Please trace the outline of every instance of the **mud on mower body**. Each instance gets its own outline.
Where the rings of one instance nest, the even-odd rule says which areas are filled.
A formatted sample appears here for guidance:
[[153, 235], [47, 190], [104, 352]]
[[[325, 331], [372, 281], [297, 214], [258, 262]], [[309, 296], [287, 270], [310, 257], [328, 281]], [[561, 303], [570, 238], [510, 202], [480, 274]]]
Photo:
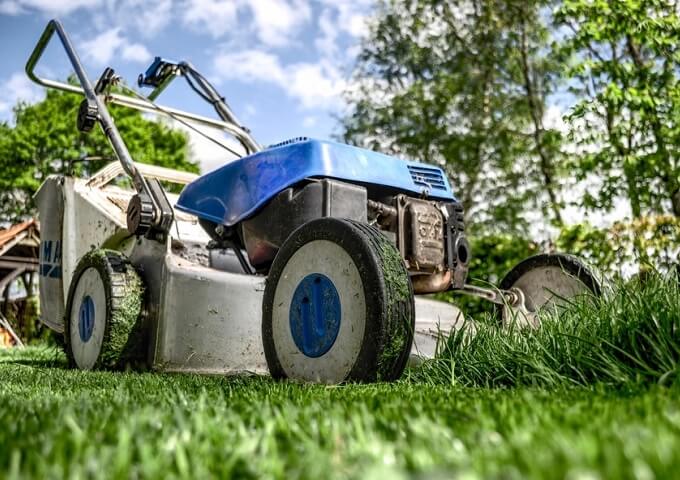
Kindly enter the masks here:
[[[45, 181], [37, 195], [42, 231], [40, 290], [44, 323], [64, 335], [67, 353], [75, 366], [86, 369], [117, 367], [132, 363], [146, 364], [160, 370], [217, 373], [240, 371], [270, 372], [275, 377], [324, 382], [391, 380], [399, 377], [410, 357], [433, 357], [439, 333], [448, 333], [461, 318], [456, 307], [413, 296], [449, 290], [480, 296], [498, 304], [506, 321], [520, 312], [522, 321], [536, 323], [536, 311], [561, 299], [599, 290], [591, 273], [571, 256], [553, 255], [534, 257], [515, 268], [499, 290], [466, 285], [469, 248], [464, 232], [463, 213], [441, 168], [403, 160], [338, 143], [299, 138], [262, 150], [215, 90], [188, 62], [174, 63], [157, 59], [138, 83], [155, 88], [148, 97], [111, 94], [110, 87], [121, 80], [108, 67], [93, 88], [62, 26], [51, 20], [26, 66], [29, 77], [42, 85], [85, 95], [78, 117], [79, 130], [88, 131], [99, 122], [119, 159], [87, 180], [54, 175]], [[202, 177], [134, 163], [108, 112], [107, 101], [168, 115], [176, 120], [196, 122], [223, 129], [241, 142], [245, 155]], [[221, 120], [214, 120], [156, 105], [153, 101], [175, 76], [185, 76], [191, 87], [213, 104]], [[53, 33], [57, 32], [82, 86], [78, 87], [37, 77], [32, 71]], [[122, 172], [131, 177], [135, 193], [111, 184]], [[160, 181], [187, 184], [179, 197], [166, 193]]]

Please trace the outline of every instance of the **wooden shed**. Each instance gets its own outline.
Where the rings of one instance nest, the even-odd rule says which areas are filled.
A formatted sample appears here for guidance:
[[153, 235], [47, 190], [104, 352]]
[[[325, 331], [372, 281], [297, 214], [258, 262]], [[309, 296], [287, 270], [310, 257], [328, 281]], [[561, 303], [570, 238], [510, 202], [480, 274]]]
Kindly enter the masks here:
[[39, 249], [40, 245], [38, 224], [34, 219], [0, 230], [0, 345], [11, 345], [21, 343], [7, 319], [8, 316], [17, 317], [17, 313], [22, 314], [25, 301], [36, 294], [37, 280], [37, 274], [39, 266]]

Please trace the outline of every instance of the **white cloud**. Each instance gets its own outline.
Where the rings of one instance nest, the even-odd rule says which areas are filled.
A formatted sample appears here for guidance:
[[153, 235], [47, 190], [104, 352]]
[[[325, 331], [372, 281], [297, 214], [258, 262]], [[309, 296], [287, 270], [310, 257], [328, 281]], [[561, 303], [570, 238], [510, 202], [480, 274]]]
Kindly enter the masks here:
[[79, 10], [87, 10], [89, 14], [88, 22], [97, 31], [119, 27], [126, 31], [134, 29], [145, 37], [150, 37], [156, 34], [164, 28], [172, 21], [173, 13], [173, 0], [31, 0], [0, 0], [0, 14], [16, 16], [38, 12], [49, 17], [64, 17]]
[[145, 37], [152, 37], [169, 25], [173, 18], [173, 0], [126, 0], [121, 2], [116, 2], [114, 18], [115, 17], [118, 25], [127, 25], [132, 24], [141, 35]]
[[356, 38], [365, 36], [368, 31], [368, 17], [375, 5], [374, 0], [321, 0], [321, 2], [326, 8], [335, 13], [335, 23], [338, 29], [347, 33]]
[[148, 61], [151, 57], [149, 51], [141, 44], [131, 42], [121, 34], [121, 29], [117, 27], [101, 33], [92, 39], [81, 43], [79, 48], [84, 52], [84, 57], [98, 66], [108, 65], [115, 55], [120, 54], [122, 58], [129, 61], [142, 63]]
[[318, 117], [311, 115], [304, 117], [302, 123], [303, 127], [307, 128], [311, 128], [317, 125], [318, 121]]
[[278, 57], [271, 53], [260, 50], [244, 50], [239, 52], [229, 53], [225, 53], [217, 56], [214, 61], [215, 67], [222, 78], [239, 80], [244, 81], [260, 81], [283, 85], [286, 81], [286, 75]]
[[22, 9], [18, 2], [12, 1], [0, 1], [0, 14], [5, 15], [12, 15], [10, 16], [18, 15], [22, 13]]
[[303, 107], [310, 108], [324, 106], [338, 110], [343, 106], [342, 94], [355, 87], [348, 79], [349, 74], [342, 70], [349, 71], [352, 63], [360, 51], [359, 39], [368, 35], [368, 18], [374, 6], [374, 0], [319, 0], [323, 8], [318, 18], [318, 34], [314, 43], [321, 60], [313, 64], [299, 65], [292, 68], [294, 72], [293, 79], [288, 89], [291, 95], [300, 99]]
[[333, 13], [331, 8], [324, 9], [319, 17], [318, 27], [321, 34], [315, 41], [315, 46], [319, 52], [325, 55], [335, 55], [338, 49], [337, 43], [337, 39], [340, 32], [339, 27]]
[[44, 95], [42, 89], [28, 79], [24, 72], [15, 72], [5, 81], [0, 83], [0, 118], [7, 115], [18, 101], [23, 101], [29, 103], [33, 103], [42, 99]]
[[344, 29], [351, 35], [358, 38], [365, 37], [368, 33], [368, 27], [367, 18], [365, 14], [352, 13], [349, 17]]
[[[331, 57], [339, 54], [338, 40], [343, 33], [355, 39], [364, 38], [368, 32], [368, 16], [373, 6], [372, 0], [322, 0], [324, 7], [318, 18], [318, 29], [320, 34], [315, 41], [315, 45], [320, 54], [326, 57]], [[356, 47], [351, 47], [342, 52], [346, 58], [356, 56]]]
[[212, 36], [217, 38], [236, 28], [239, 0], [187, 0], [181, 8], [184, 12], [183, 19], [187, 25], [199, 31], [206, 31]]
[[124, 40], [120, 32], [120, 28], [113, 28], [98, 35], [92, 39], [81, 43], [79, 48], [83, 53], [85, 58], [100, 66], [108, 64], [113, 57], [115, 53], [123, 44]]
[[137, 43], [125, 45], [122, 47], [121, 54], [123, 59], [134, 62], [143, 63], [149, 62], [152, 57], [151, 53], [148, 50], [144, 45]]
[[10, 15], [17, 15], [31, 12], [36, 10], [48, 14], [62, 16], [70, 13], [81, 8], [90, 8], [97, 7], [101, 4], [101, 0], [7, 0], [0, 0], [0, 13]]
[[341, 96], [347, 85], [346, 81], [334, 65], [327, 62], [319, 63], [303, 63], [292, 65], [288, 71], [288, 82], [284, 87], [289, 95], [300, 100], [303, 107], [308, 108], [337, 108], [343, 103]]
[[294, 0], [291, 2], [284, 0], [250, 0], [247, 2], [252, 14], [254, 23], [258, 37], [265, 45], [280, 46], [290, 43], [291, 37], [311, 16], [311, 9], [308, 3], [300, 0]]
[[104, 66], [118, 59], [140, 63], [150, 61], [151, 54], [139, 39], [152, 37], [164, 29], [169, 33], [170, 28], [180, 36], [182, 27], [227, 43], [219, 46], [212, 45], [210, 55], [217, 48], [218, 55], [214, 60], [214, 72], [206, 72], [217, 83], [225, 79], [274, 85], [298, 102], [303, 109], [336, 109], [342, 105], [342, 92], [349, 86], [345, 74], [357, 52], [357, 39], [366, 34], [368, 15], [374, 7], [374, 0], [0, 0], [0, 12], [9, 15], [29, 15], [36, 14], [65, 16], [76, 11], [83, 14], [75, 25], [66, 18], [67, 28], [72, 29], [83, 57], [92, 67]]
[[257, 113], [257, 109], [254, 105], [250, 103], [246, 103], [244, 106], [244, 115], [249, 118], [250, 118], [254, 117]]
[[269, 46], [284, 46], [290, 43], [303, 25], [311, 18], [311, 8], [308, 2], [304, 0], [185, 0], [182, 6], [184, 23], [199, 32], [206, 32], [215, 38], [219, 38], [228, 34], [232, 36], [245, 30], [251, 30], [262, 44]]
[[215, 68], [222, 78], [249, 82], [256, 81], [275, 85], [282, 89], [291, 97], [299, 101], [303, 108], [337, 108], [341, 102], [341, 95], [347, 85], [346, 81], [336, 67], [330, 62], [322, 61], [318, 63], [302, 62], [284, 66], [277, 55], [260, 50], [247, 50], [234, 53], [226, 53], [218, 56], [215, 60]]

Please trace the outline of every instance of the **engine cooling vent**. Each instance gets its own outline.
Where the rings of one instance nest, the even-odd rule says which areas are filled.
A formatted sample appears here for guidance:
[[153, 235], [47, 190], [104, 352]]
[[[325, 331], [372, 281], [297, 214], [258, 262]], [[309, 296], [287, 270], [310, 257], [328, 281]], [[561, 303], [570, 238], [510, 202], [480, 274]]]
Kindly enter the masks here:
[[447, 189], [445, 180], [441, 170], [437, 168], [422, 166], [408, 165], [409, 172], [413, 181], [416, 185], [428, 188], [430, 190], [437, 190], [446, 191]]
[[297, 137], [278, 143], [269, 146], [268, 148], [273, 148], [280, 147], [288, 145], [305, 141], [310, 140], [308, 139], [310, 138], [302, 136], [304, 137]]

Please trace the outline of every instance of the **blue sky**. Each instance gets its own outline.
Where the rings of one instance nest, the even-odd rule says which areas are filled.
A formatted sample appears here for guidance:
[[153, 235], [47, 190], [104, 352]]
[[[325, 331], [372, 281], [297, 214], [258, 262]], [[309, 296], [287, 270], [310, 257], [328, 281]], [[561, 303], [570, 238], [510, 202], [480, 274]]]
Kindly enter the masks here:
[[[3, 60], [0, 64], [0, 120], [11, 120], [11, 109], [18, 99], [38, 101], [44, 93], [27, 79], [24, 73], [25, 62], [49, 19], [59, 18], [71, 36], [90, 76], [95, 80], [106, 66], [111, 66], [131, 85], [136, 85], [137, 75], [144, 70], [156, 55], [178, 60], [189, 60], [216, 85], [244, 124], [251, 129], [256, 139], [265, 145], [296, 136], [330, 137], [337, 129], [337, 117], [343, 110], [342, 92], [346, 89], [361, 39], [366, 34], [366, 20], [371, 11], [372, 0], [14, 0], [0, 0], [0, 50]], [[212, 116], [211, 108], [195, 96], [182, 81], [178, 79], [159, 99], [159, 103]], [[71, 71], [68, 61], [55, 42], [44, 55], [38, 73], [50, 78], [65, 79]], [[192, 134], [193, 151], [207, 170], [219, 165], [223, 153], [209, 143]]]

